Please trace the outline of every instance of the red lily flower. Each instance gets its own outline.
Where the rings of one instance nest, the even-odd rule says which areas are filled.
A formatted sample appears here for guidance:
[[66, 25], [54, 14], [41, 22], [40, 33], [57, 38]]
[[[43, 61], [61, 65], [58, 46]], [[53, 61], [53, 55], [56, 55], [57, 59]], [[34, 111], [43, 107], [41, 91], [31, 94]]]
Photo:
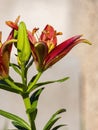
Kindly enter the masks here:
[[8, 76], [9, 72], [9, 66], [10, 56], [12, 45], [11, 43], [13, 42], [9, 41], [13, 38], [13, 30], [12, 30], [5, 43], [2, 44], [1, 41], [1, 35], [2, 35], [0, 31], [0, 79], [5, 78]]
[[57, 33], [52, 26], [48, 25], [47, 25], [44, 30], [43, 30], [41, 35], [39, 39], [38, 40], [34, 37], [34, 33], [29, 32], [28, 35], [29, 39], [31, 43], [31, 46], [32, 54], [34, 58], [35, 64], [36, 62], [37, 70], [40, 71], [44, 71], [57, 62], [62, 58], [76, 45], [81, 42], [82, 42], [86, 43], [91, 44], [90, 42], [85, 39], [80, 39], [82, 35], [79, 35], [72, 37], [58, 45], [57, 44], [57, 35], [61, 34], [62, 33]]
[[14, 33], [14, 29], [18, 29], [17, 26], [17, 24], [19, 20], [19, 15], [18, 18], [14, 21], [16, 22], [7, 21], [6, 24], [12, 27], [13, 27], [13, 28], [8, 37], [6, 41], [2, 44], [1, 40], [2, 34], [2, 32], [0, 32], [0, 79], [5, 78], [7, 77], [9, 73], [9, 69], [10, 55], [12, 47], [12, 43], [14, 42], [13, 37]]
[[[48, 25], [46, 25], [46, 26], [42, 32], [39, 38], [38, 37], [36, 31], [37, 33], [38, 28], [34, 28], [32, 32], [31, 32], [27, 30], [29, 40], [31, 45], [31, 49], [34, 60], [36, 64], [37, 70], [40, 71], [44, 71], [57, 62], [67, 54], [73, 47], [79, 43], [83, 42], [86, 43], [91, 44], [90, 42], [85, 39], [81, 39], [82, 35], [79, 35], [72, 37], [58, 45], [57, 44], [57, 35], [61, 35], [63, 33], [59, 32], [56, 32], [52, 26]], [[5, 22], [12, 28], [18, 30], [18, 25], [16, 23], [9, 21]], [[19, 19], [20, 18], [17, 18], [17, 22]]]

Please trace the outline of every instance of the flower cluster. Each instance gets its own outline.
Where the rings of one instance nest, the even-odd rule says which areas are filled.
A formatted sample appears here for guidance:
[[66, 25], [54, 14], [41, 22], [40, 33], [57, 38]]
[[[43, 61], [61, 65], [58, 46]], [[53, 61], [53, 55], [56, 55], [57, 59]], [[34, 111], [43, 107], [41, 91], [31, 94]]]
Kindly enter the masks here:
[[[35, 28], [31, 31], [27, 29], [26, 25], [23, 21], [19, 22], [19, 16], [15, 21], [15, 22], [10, 21], [6, 21], [6, 23], [10, 28], [11, 26], [11, 31], [7, 39], [3, 44], [2, 41], [2, 34], [0, 31], [0, 89], [2, 89], [21, 95], [26, 109], [26, 114], [28, 115], [29, 123], [29, 124], [20, 117], [11, 113], [7, 112], [3, 110], [0, 110], [0, 115], [5, 117], [11, 119], [14, 126], [19, 130], [36, 130], [36, 126], [35, 121], [38, 109], [37, 106], [38, 100], [40, 95], [44, 88], [45, 87], [41, 88], [41, 86], [43, 86], [47, 84], [58, 82], [62, 82], [68, 79], [68, 77], [66, 77], [62, 79], [51, 81], [40, 82], [40, 84], [38, 81], [43, 72], [49, 68], [65, 56], [73, 47], [79, 43], [85, 43], [92, 44], [87, 40], [82, 38], [81, 39], [82, 35], [77, 35], [70, 38], [66, 40], [59, 44], [58, 45], [57, 36], [62, 34], [61, 32], [57, 32], [52, 26], [47, 24], [43, 30], [40, 36], [39, 37], [37, 33], [39, 29], [40, 28]], [[46, 124], [43, 129], [44, 130], [56, 130], [61, 127], [65, 125], [62, 124], [57, 126], [52, 127], [55, 123], [59, 118], [60, 117], [55, 117], [59, 114], [66, 111], [65, 109], [60, 109], [54, 114]], [[37, 71], [37, 74], [32, 77], [31, 78], [29, 82], [27, 76], [29, 68], [32, 66], [33, 62], [35, 63]], [[16, 73], [18, 73], [22, 80], [23, 81], [19, 82], [15, 81], [13, 77], [10, 76], [9, 71], [9, 67], [12, 67]], [[17, 64], [13, 63], [10, 63], [11, 54], [13, 45], [14, 47], [15, 45], [17, 52], [16, 56], [17, 58]]]
[[[88, 40], [80, 38], [83, 36], [81, 35], [77, 35], [70, 38], [66, 40], [60, 44], [57, 43], [57, 35], [61, 35], [63, 33], [55, 31], [54, 28], [50, 25], [46, 25], [46, 26], [39, 37], [37, 35], [38, 28], [34, 28], [32, 31], [32, 32], [26, 29], [26, 26], [24, 22], [20, 22], [18, 26], [19, 17], [18, 17], [15, 22], [10, 21], [6, 21], [6, 24], [12, 28], [12, 30], [9, 36], [5, 42], [5, 43], [2, 44], [0, 39], [0, 75], [1, 79], [3, 76], [4, 78], [8, 75], [10, 56], [12, 45], [15, 41], [17, 44], [17, 46], [19, 63], [26, 62], [29, 60], [31, 52], [34, 59], [35, 64], [38, 71], [44, 71], [57, 62], [67, 54], [73, 47], [79, 43], [86, 43], [91, 44]], [[0, 34], [0, 38], [1, 38], [1, 32]], [[14, 40], [16, 39], [17, 41]], [[16, 36], [15, 34], [16, 32]]]

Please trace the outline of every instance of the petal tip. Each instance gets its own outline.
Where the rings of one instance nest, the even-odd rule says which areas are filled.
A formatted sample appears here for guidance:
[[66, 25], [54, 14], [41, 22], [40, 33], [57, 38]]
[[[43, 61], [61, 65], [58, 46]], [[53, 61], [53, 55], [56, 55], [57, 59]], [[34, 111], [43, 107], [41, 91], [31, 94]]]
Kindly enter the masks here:
[[81, 41], [87, 44], [92, 45], [92, 43], [86, 39], [81, 39]]

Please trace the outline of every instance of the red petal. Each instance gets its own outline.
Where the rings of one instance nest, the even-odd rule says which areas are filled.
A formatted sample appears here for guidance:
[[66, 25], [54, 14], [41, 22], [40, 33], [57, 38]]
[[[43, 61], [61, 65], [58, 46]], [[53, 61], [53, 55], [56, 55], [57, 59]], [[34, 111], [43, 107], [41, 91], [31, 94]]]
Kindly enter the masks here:
[[18, 16], [15, 21], [15, 22], [10, 21], [6, 21], [6, 24], [10, 27], [14, 29], [18, 30], [18, 25], [17, 25], [19, 21], [20, 17], [21, 16]]
[[[14, 34], [14, 30], [12, 30], [9, 35], [6, 41], [10, 40], [12, 39]], [[12, 46], [12, 44], [10, 44], [8, 49], [10, 50], [7, 50], [11, 52]], [[5, 48], [7, 46], [5, 44], [7, 43], [5, 42], [2, 46], [2, 48]]]
[[48, 55], [45, 60], [45, 62], [46, 68], [47, 68], [52, 65], [58, 61], [63, 57], [77, 44], [78, 44], [78, 41], [82, 35], [79, 35], [75, 36], [65, 41], [54, 48]]
[[56, 32], [52, 26], [48, 25], [47, 24], [43, 31], [40, 37], [41, 40], [46, 42], [49, 41], [49, 40], [53, 42], [53, 44], [57, 45], [55, 44], [57, 44]]
[[18, 28], [17, 24], [11, 21], [6, 21], [6, 24], [10, 27], [16, 30], [18, 30]]
[[12, 30], [8, 37], [6, 42], [2, 44], [1, 48], [0, 49], [0, 77], [6, 77], [8, 75], [9, 71], [9, 67], [10, 55], [12, 47], [12, 43], [8, 43], [7, 41], [11, 40], [13, 37], [13, 32], [15, 31]]
[[36, 39], [29, 30], [28, 32], [28, 38], [31, 43], [34, 44], [36, 43]]
[[9, 71], [9, 67], [10, 55], [11, 50], [12, 46], [12, 44], [7, 44], [6, 41], [3, 45], [2, 43], [2, 46], [0, 50], [0, 78], [3, 77], [3, 78], [8, 76]]

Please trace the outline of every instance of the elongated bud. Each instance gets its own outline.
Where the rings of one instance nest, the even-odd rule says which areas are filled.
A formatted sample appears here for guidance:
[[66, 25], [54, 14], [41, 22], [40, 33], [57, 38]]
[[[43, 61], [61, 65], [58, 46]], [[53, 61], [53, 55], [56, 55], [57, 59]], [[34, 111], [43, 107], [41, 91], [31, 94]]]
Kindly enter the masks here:
[[43, 42], [38, 42], [37, 44], [36, 42], [35, 49], [35, 50], [37, 58], [36, 61], [37, 59], [36, 66], [38, 71], [42, 71], [43, 69], [43, 62], [48, 53], [48, 49], [47, 45]]
[[29, 59], [31, 53], [30, 44], [28, 38], [26, 27], [26, 26], [24, 22], [20, 22], [18, 30], [18, 38], [17, 45], [18, 55], [19, 63], [26, 63]]

